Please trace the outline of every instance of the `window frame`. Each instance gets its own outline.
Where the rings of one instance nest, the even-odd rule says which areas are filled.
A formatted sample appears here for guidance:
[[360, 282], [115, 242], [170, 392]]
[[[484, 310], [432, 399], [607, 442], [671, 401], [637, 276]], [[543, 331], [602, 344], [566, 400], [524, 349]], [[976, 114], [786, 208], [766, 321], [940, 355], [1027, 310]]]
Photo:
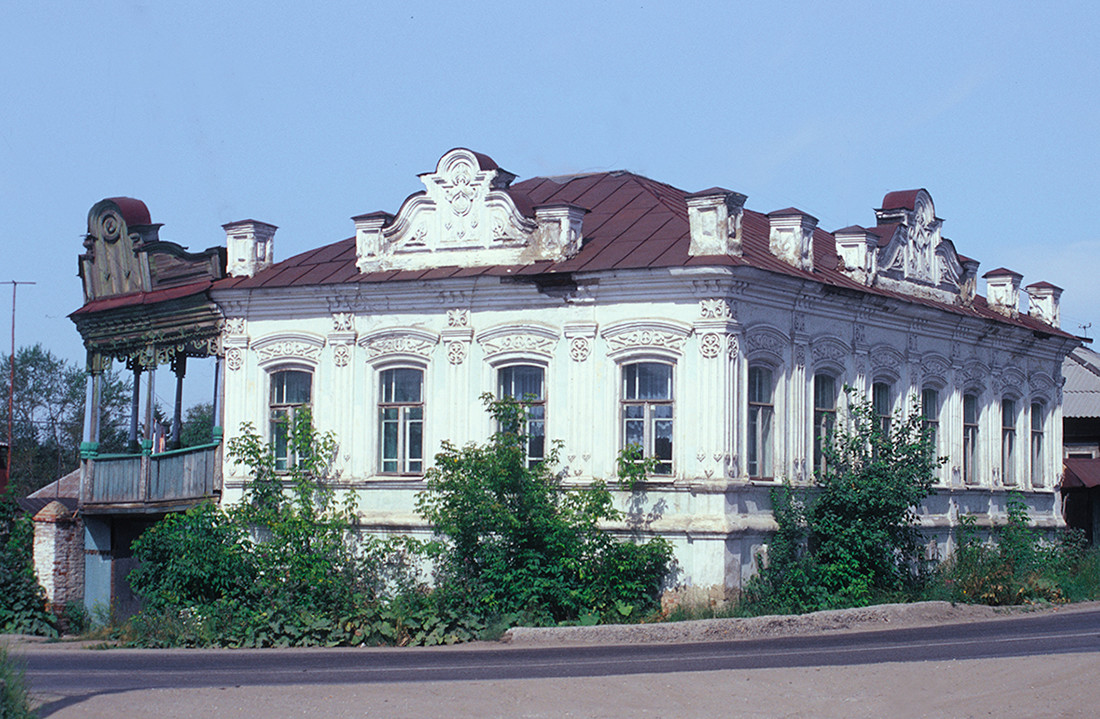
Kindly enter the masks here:
[[[964, 391], [962, 398], [962, 422], [963, 458], [962, 477], [964, 485], [978, 485], [978, 444], [980, 440], [980, 422], [981, 418], [980, 393], [972, 391]], [[973, 413], [973, 420], [968, 422], [967, 400], [972, 401]]]
[[[934, 459], [939, 458], [939, 441], [942, 407], [941, 392], [942, 388], [934, 385], [924, 385], [920, 391], [920, 401], [921, 423], [922, 430], [926, 432], [930, 441]], [[942, 474], [939, 470], [937, 465], [936, 474], [937, 482], [942, 481]]]
[[[835, 426], [839, 401], [838, 386], [838, 376], [830, 371], [822, 370], [814, 373], [812, 383], [812, 394], [813, 412], [812, 416], [813, 460], [812, 465], [814, 474], [819, 476], [823, 474], [827, 468], [824, 453], [827, 438]], [[819, 403], [820, 394], [818, 387], [819, 379], [826, 379], [832, 383], [831, 394], [831, 407]]]
[[1029, 410], [1029, 459], [1031, 488], [1045, 488], [1045, 453], [1044, 449], [1045, 433], [1045, 427], [1047, 420], [1046, 403], [1041, 399], [1032, 399]]
[[[297, 459], [286, 433], [288, 428], [295, 420], [296, 413], [299, 408], [312, 406], [312, 396], [314, 369], [305, 367], [280, 365], [268, 371], [268, 438], [274, 458], [276, 472], [287, 472], [295, 466]], [[291, 375], [300, 375], [308, 378], [307, 389], [307, 399], [303, 401], [286, 401], [287, 388], [286, 379]], [[276, 397], [279, 380], [281, 380], [281, 401], [276, 401]], [[283, 444], [281, 452], [279, 444]]]
[[[775, 381], [776, 369], [769, 364], [752, 362], [748, 366], [746, 396], [747, 411], [746, 416], [747, 445], [746, 450], [746, 473], [751, 479], [772, 480], [775, 476]], [[766, 400], [756, 397], [754, 378], [755, 373], [766, 373], [768, 383]], [[766, 418], [764, 422], [759, 421], [761, 417]]]
[[[628, 438], [631, 434], [630, 424], [642, 423], [642, 449], [644, 458], [656, 457], [658, 461], [652, 474], [656, 476], [671, 477], [675, 469], [676, 427], [675, 405], [676, 397], [675, 383], [676, 375], [676, 363], [665, 359], [647, 358], [632, 358], [619, 364], [619, 415], [620, 447], [625, 449], [628, 445]], [[649, 365], [664, 367], [668, 369], [667, 388], [667, 398], [628, 398], [628, 374], [629, 369]], [[658, 446], [658, 425], [668, 424], [668, 443], [667, 458], [657, 456]], [[634, 409], [641, 408], [641, 416], [629, 416]], [[635, 392], [639, 381], [635, 370]]]
[[[418, 365], [398, 364], [377, 368], [377, 394], [375, 407], [377, 422], [378, 474], [384, 476], [423, 476], [425, 468], [425, 431], [426, 422], [425, 381], [425, 368]], [[396, 400], [396, 373], [405, 371], [417, 372], [419, 376], [419, 400]], [[396, 449], [396, 456], [387, 456], [387, 431], [391, 426], [396, 432], [393, 442]], [[419, 430], [419, 453], [416, 457], [411, 453], [410, 436], [414, 436], [413, 427]], [[395, 380], [391, 385], [391, 395], [387, 400], [386, 378], [393, 375]], [[390, 418], [385, 415], [387, 411], [396, 411], [396, 417]], [[387, 469], [387, 463], [394, 463], [393, 469]]]
[[872, 410], [876, 419], [877, 429], [884, 435], [888, 435], [892, 425], [893, 413], [893, 382], [884, 379], [880, 379], [872, 383], [871, 390], [871, 398]]
[[1017, 437], [1016, 425], [1018, 418], [1017, 400], [1013, 397], [1002, 397], [1000, 409], [1001, 421], [1001, 480], [1003, 486], [1016, 486], [1018, 482], [1016, 465], [1017, 461], [1016, 443]]
[[[526, 415], [522, 432], [527, 435], [526, 459], [528, 467], [532, 468], [546, 459], [547, 447], [547, 368], [545, 364], [524, 360], [516, 360], [494, 366], [496, 383], [496, 395], [498, 399], [504, 399], [504, 373], [520, 368], [538, 369], [540, 396], [537, 400], [526, 399], [530, 394], [520, 397], [514, 395], [514, 377], [512, 392], [506, 395], [524, 405]], [[535, 423], [541, 425], [542, 432], [541, 436], [530, 433], [530, 426]], [[536, 454], [533, 450], [536, 439], [540, 440], [541, 446]], [[531, 417], [533, 408], [541, 416]]]

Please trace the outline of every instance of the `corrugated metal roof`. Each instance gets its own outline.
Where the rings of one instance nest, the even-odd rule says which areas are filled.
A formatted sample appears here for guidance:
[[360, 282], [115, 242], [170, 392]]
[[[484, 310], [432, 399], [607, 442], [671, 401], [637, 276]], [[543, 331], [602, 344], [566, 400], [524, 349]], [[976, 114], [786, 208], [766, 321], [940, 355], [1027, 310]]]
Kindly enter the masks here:
[[1065, 382], [1063, 389], [1063, 416], [1075, 418], [1100, 417], [1100, 354], [1080, 346], [1070, 354], [1063, 363], [1062, 369]]

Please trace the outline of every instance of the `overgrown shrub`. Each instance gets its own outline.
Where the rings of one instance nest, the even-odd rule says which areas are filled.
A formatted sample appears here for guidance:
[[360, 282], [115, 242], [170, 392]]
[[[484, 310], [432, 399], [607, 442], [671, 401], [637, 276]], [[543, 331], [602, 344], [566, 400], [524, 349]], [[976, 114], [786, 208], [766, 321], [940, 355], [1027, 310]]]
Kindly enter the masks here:
[[765, 564], [743, 592], [742, 605], [747, 613], [799, 613], [824, 609], [865, 605], [884, 600], [894, 601], [917, 595], [929, 574], [923, 560], [915, 508], [930, 494], [936, 468], [944, 461], [935, 456], [933, 439], [916, 406], [884, 423], [867, 400], [857, 396], [847, 387], [849, 409], [823, 446], [825, 471], [814, 477], [814, 487], [792, 487], [788, 482], [772, 491], [773, 512], [779, 528], [770, 545]]
[[952, 601], [1000, 606], [1044, 602], [1080, 601], [1100, 598], [1100, 550], [1087, 550], [1083, 537], [1075, 531], [1064, 531], [1055, 542], [1045, 542], [1040, 533], [1030, 526], [1026, 504], [1019, 493], [1010, 493], [1007, 503], [1007, 522], [1001, 527], [992, 529], [989, 542], [981, 542], [973, 515], [961, 517], [956, 549], [939, 570], [942, 590]]
[[671, 548], [661, 537], [642, 543], [621, 543], [600, 527], [600, 523], [622, 519], [605, 484], [599, 480], [586, 487], [566, 487], [550, 468], [556, 464], [560, 445], [550, 448], [545, 461], [530, 467], [526, 456], [525, 409], [521, 402], [484, 395], [483, 400], [499, 429], [486, 445], [469, 444], [461, 449], [446, 442], [426, 475], [427, 489], [417, 499], [417, 508], [443, 539], [435, 548], [437, 582], [444, 606], [490, 621], [509, 614], [531, 623], [544, 624], [575, 620], [586, 614], [617, 620], [639, 617], [654, 608], [671, 558]]
[[44, 591], [37, 581], [33, 561], [33, 520], [20, 510], [16, 502], [13, 489], [9, 488], [0, 498], [0, 633], [14, 633], [53, 636], [57, 634], [57, 621], [46, 609], [46, 599]]

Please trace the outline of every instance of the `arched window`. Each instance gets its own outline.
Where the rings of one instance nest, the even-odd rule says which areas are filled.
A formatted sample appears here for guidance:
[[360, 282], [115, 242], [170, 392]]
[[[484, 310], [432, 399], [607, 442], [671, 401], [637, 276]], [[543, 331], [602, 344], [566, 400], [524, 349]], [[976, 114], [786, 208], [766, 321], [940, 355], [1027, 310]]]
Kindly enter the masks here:
[[528, 466], [532, 467], [545, 459], [546, 398], [545, 394], [544, 369], [536, 365], [514, 365], [500, 368], [498, 372], [498, 397], [503, 398], [507, 397], [520, 401], [525, 405], [527, 416], [526, 426], [522, 428], [522, 432], [527, 435], [527, 454]]
[[672, 474], [673, 420], [672, 365], [656, 362], [638, 362], [622, 366], [622, 392], [621, 399], [623, 446], [637, 445], [641, 447], [645, 456], [657, 458], [655, 474]]
[[921, 393], [921, 406], [922, 428], [926, 431], [934, 456], [938, 451], [939, 417], [939, 398], [937, 389], [925, 387]]
[[379, 417], [380, 471], [385, 474], [423, 474], [423, 431], [424, 415], [423, 392], [423, 371], [415, 368], [392, 368], [380, 372]]
[[977, 396], [968, 392], [963, 398], [963, 479], [966, 484], [973, 484], [977, 482], [976, 466], [977, 446], [979, 435], [979, 417]]
[[1002, 481], [1005, 486], [1011, 486], [1016, 484], [1016, 473], [1015, 469], [1016, 459], [1016, 404], [1014, 399], [1002, 399], [1001, 410], [1002, 459], [1001, 463]]
[[1045, 417], [1045, 406], [1040, 402], [1032, 402], [1030, 409], [1030, 460], [1031, 484], [1033, 488], [1044, 487], [1044, 464], [1043, 448]]
[[813, 386], [814, 390], [814, 414], [813, 437], [814, 442], [813, 463], [814, 472], [819, 475], [825, 471], [824, 447], [835, 423], [837, 404], [836, 378], [828, 374], [820, 373], [814, 376]]
[[891, 385], [885, 382], [875, 382], [872, 387], [872, 409], [874, 413], [878, 427], [884, 435], [889, 433], [891, 425], [892, 415], [892, 408]]
[[769, 478], [774, 476], [773, 463], [773, 428], [774, 410], [772, 369], [762, 366], [755, 365], [748, 368], [748, 427], [747, 470], [750, 477], [759, 478]]
[[312, 373], [301, 370], [281, 370], [270, 374], [269, 421], [269, 436], [274, 452], [276, 470], [283, 471], [294, 465], [294, 449], [288, 443], [288, 426], [294, 421], [297, 408], [311, 404]]

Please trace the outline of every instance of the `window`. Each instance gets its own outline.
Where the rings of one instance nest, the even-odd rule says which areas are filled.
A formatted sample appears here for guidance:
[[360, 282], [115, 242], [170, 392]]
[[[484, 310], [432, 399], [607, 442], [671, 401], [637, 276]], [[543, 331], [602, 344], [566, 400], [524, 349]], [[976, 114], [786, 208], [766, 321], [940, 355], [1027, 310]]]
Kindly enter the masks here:
[[1002, 426], [1002, 459], [1001, 463], [1002, 481], [1005, 486], [1011, 486], [1016, 484], [1015, 461], [1016, 428], [1015, 430], [1016, 416], [1015, 401], [1011, 399], [1003, 399], [1001, 408]]
[[498, 373], [498, 397], [507, 397], [523, 402], [527, 411], [527, 422], [521, 431], [527, 435], [527, 454], [528, 466], [532, 467], [545, 458], [545, 406], [544, 371], [542, 367], [529, 365], [517, 365], [501, 368]]
[[822, 474], [825, 469], [824, 447], [828, 436], [832, 431], [835, 422], [836, 412], [836, 379], [828, 374], [815, 374], [814, 379], [814, 446], [813, 465], [815, 474]]
[[939, 402], [937, 389], [926, 388], [921, 391], [921, 407], [922, 427], [927, 433], [933, 455], [938, 454], [939, 412]]
[[1030, 439], [1031, 483], [1033, 488], [1044, 486], [1043, 447], [1045, 405], [1039, 402], [1032, 402], [1030, 410], [1030, 422], [1031, 426]]
[[774, 414], [772, 380], [772, 371], [766, 367], [750, 366], [748, 376], [748, 428], [747, 469], [749, 477], [773, 477], [773, 418]]
[[269, 436], [274, 450], [276, 470], [284, 471], [293, 466], [295, 460], [293, 447], [289, 446], [287, 429], [289, 424], [293, 422], [296, 409], [311, 402], [311, 392], [312, 376], [310, 372], [299, 370], [284, 370], [272, 373], [270, 382], [269, 423]]
[[623, 382], [622, 400], [623, 446], [640, 445], [646, 457], [654, 457], [658, 460], [654, 473], [667, 475], [672, 473], [673, 411], [672, 388], [672, 365], [653, 362], [641, 362], [623, 366], [622, 372]]
[[385, 474], [421, 474], [423, 470], [423, 371], [411, 368], [397, 368], [381, 371], [379, 401], [381, 470]]
[[976, 480], [976, 472], [975, 463], [979, 429], [978, 422], [978, 406], [976, 394], [965, 394], [963, 398], [963, 479], [966, 484], [974, 484]]
[[891, 425], [892, 413], [891, 388], [889, 384], [881, 382], [873, 383], [872, 390], [872, 409], [876, 418], [878, 427], [884, 435], [889, 433]]

